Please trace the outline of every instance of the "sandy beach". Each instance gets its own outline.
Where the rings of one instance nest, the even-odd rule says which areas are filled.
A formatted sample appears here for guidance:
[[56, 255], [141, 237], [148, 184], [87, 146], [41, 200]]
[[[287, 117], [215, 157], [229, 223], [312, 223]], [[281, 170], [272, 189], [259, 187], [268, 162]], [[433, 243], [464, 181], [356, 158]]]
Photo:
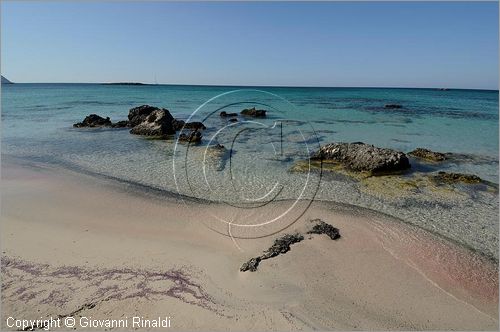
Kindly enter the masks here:
[[[448, 241], [375, 212], [327, 202], [315, 202], [299, 220], [279, 234], [255, 239], [228, 237], [211, 230], [204, 217], [225, 210], [223, 205], [192, 202], [180, 203], [178, 199], [151, 195], [126, 185], [53, 168], [22, 165], [14, 160], [2, 160], [2, 236], [2, 327], [7, 328], [5, 318], [32, 319], [73, 316], [77, 319], [129, 319], [135, 315], [150, 319], [169, 317], [172, 329], [181, 330], [351, 330], [355, 329], [440, 330], [498, 330], [498, 277], [496, 264]], [[306, 235], [305, 241], [292, 245], [290, 252], [261, 262], [256, 272], [239, 272], [242, 263], [266, 250], [280, 234], [304, 231], [316, 217], [339, 228], [342, 238], [333, 241], [324, 235]], [[286, 203], [276, 202], [266, 207], [271, 211]]]

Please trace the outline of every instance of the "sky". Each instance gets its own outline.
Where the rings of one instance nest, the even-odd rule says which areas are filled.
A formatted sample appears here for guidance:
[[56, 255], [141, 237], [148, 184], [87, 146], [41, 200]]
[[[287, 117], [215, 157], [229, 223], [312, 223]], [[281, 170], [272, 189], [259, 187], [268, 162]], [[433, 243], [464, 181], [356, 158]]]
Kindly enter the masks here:
[[383, 2], [377, 3], [355, 2], [322, 2], [310, 3], [284, 2], [264, 3], [260, 2], [244, 3], [212, 2], [208, 3], [146, 2], [25, 2], [1, 1], [1, 73], [13, 82], [136, 82], [170, 84], [292, 86], [432, 87], [498, 89], [498, 2]]

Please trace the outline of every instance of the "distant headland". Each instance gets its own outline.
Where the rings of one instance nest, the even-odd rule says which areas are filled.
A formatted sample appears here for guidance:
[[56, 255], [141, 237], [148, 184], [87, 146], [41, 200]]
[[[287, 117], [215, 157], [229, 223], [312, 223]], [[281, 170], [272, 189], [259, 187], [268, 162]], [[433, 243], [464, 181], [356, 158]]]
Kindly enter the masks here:
[[7, 79], [2, 75], [1, 78], [1, 84], [13, 84], [13, 82], [11, 82], [11, 81]]
[[151, 84], [142, 83], [136, 82], [116, 82], [114, 83], [102, 83], [102, 85], [153, 85]]

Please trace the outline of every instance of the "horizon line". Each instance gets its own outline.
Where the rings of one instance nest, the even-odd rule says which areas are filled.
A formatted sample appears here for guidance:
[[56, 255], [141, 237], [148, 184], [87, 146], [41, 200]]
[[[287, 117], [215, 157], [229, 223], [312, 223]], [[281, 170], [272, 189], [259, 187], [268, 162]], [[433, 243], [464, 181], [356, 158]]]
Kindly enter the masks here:
[[250, 85], [228, 84], [199, 84], [177, 83], [147, 83], [131, 81], [103, 82], [14, 82], [10, 81], [11, 83], [2, 84], [2, 85], [29, 84], [92, 84], [111, 85], [150, 86], [189, 86], [212, 87], [245, 87], [249, 88], [254, 87], [277, 88], [349, 88], [372, 89], [382, 88], [391, 89], [430, 89], [439, 90], [443, 89], [443, 91], [450, 90], [471, 90], [498, 91], [500, 89], [484, 88], [463, 88], [439, 86], [429, 87], [415, 87], [381, 86], [320, 86], [308, 85], [304, 86], [296, 85]]

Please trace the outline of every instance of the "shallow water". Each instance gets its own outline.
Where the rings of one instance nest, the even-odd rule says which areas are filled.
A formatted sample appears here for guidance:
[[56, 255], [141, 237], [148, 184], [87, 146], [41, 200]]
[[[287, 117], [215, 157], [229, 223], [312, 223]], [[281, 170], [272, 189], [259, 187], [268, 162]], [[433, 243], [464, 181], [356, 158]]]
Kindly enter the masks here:
[[[296, 199], [319, 199], [349, 203], [382, 211], [459, 241], [491, 256], [498, 257], [498, 195], [481, 190], [465, 188], [463, 193], [453, 193], [449, 196], [437, 195], [431, 192], [417, 192], [411, 197], [389, 197], [366, 192], [350, 179], [325, 173], [293, 173], [288, 171], [295, 162], [305, 158], [321, 144], [337, 141], [360, 141], [407, 152], [421, 146], [437, 151], [467, 154], [467, 161], [442, 164], [439, 169], [477, 174], [484, 179], [498, 184], [498, 91], [462, 90], [328, 88], [250, 88], [191, 86], [121, 86], [90, 84], [15, 84], [2, 86], [2, 154], [62, 165], [204, 199], [227, 202], [237, 208], [259, 207], [273, 200]], [[127, 129], [73, 129], [72, 125], [92, 113], [110, 117], [114, 121], [126, 119], [129, 108], [145, 104], [168, 108], [174, 117], [205, 122], [204, 144], [195, 147], [178, 144], [173, 140], [165, 141], [151, 140], [129, 134]], [[251, 119], [239, 117], [239, 122], [233, 123], [219, 117], [219, 111], [234, 112], [253, 106], [269, 110], [267, 119]], [[232, 149], [221, 152], [215, 151], [210, 147], [218, 143]], [[414, 168], [436, 170], [436, 167], [414, 163]], [[386, 109], [384, 104], [402, 104], [402, 109]]]

